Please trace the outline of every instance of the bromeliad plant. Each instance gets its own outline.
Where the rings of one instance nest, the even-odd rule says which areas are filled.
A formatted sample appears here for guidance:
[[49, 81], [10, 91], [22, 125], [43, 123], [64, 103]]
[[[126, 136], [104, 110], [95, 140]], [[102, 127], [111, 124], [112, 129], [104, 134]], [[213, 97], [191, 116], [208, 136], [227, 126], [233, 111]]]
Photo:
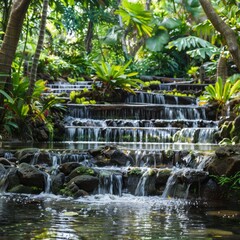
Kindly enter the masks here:
[[228, 78], [225, 83], [223, 82], [222, 78], [219, 77], [217, 81], [214, 86], [211, 84], [205, 87], [205, 91], [206, 89], [204, 96], [201, 98], [207, 100], [207, 102], [216, 103], [218, 107], [218, 112], [220, 112], [224, 117], [225, 113], [227, 104], [227, 102], [231, 99], [239, 92], [240, 88], [240, 78], [236, 79], [235, 78], [235, 82], [231, 81], [231, 78]]
[[35, 122], [41, 122], [46, 124], [46, 126], [50, 126], [49, 124], [51, 120], [49, 117], [49, 110], [56, 107], [61, 110], [62, 106], [58, 104], [60, 103], [59, 100], [54, 97], [43, 98], [42, 94], [46, 89], [46, 82], [42, 80], [38, 80], [35, 84], [34, 91], [31, 97], [30, 103], [27, 103], [26, 98], [26, 93], [28, 86], [29, 82], [28, 78], [22, 78], [18, 76], [13, 74], [12, 77], [13, 87], [10, 93], [0, 90], [0, 94], [4, 96], [4, 106], [1, 111], [4, 111], [4, 116], [3, 121], [1, 124], [6, 131], [11, 135], [15, 132], [17, 132], [19, 136], [25, 139], [27, 138], [31, 138], [32, 132], [30, 126]]
[[133, 93], [135, 93], [134, 89], [140, 89], [144, 84], [144, 82], [139, 79], [133, 78], [131, 78], [135, 76], [139, 73], [136, 72], [126, 73], [126, 69], [127, 69], [131, 62], [131, 59], [128, 63], [123, 66], [110, 64], [103, 61], [99, 64], [97, 63], [93, 63], [93, 68], [96, 74], [97, 80], [101, 82], [102, 86], [101, 85], [103, 94], [110, 93], [114, 92], [117, 89], [121, 89], [128, 92]]

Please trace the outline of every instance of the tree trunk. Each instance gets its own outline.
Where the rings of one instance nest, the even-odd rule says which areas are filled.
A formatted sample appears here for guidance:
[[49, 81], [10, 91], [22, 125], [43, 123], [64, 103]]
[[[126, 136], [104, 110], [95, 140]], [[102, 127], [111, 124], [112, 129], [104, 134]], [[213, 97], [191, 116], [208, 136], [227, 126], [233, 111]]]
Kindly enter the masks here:
[[[12, 4], [11, 12], [10, 15], [3, 41], [0, 51], [0, 73], [2, 76], [0, 75], [0, 89], [5, 89], [5, 87], [6, 83], [10, 84], [10, 80], [11, 66], [14, 59], [15, 54], [18, 44], [23, 24], [25, 16], [31, 0], [14, 0]], [[2, 95], [0, 95], [0, 106], [3, 106], [3, 103], [4, 99]], [[0, 121], [2, 120], [4, 113], [0, 109]]]
[[42, 15], [41, 19], [39, 36], [37, 45], [33, 60], [30, 76], [30, 80], [29, 87], [27, 93], [27, 102], [30, 103], [32, 94], [33, 94], [35, 84], [37, 75], [37, 69], [41, 52], [43, 48], [45, 32], [46, 27], [47, 15], [49, 0], [44, 0], [43, 4]]
[[237, 36], [233, 30], [227, 25], [215, 11], [210, 1], [208, 0], [199, 0], [205, 13], [212, 24], [217, 31], [222, 34], [225, 40], [229, 50], [232, 56], [233, 60], [237, 67], [240, 72], [240, 47], [238, 44]]
[[[2, 5], [3, 3], [2, 19], [1, 23], [2, 27], [2, 31], [5, 32], [6, 32], [8, 22], [11, 9], [12, 1], [13, 0], [8, 1], [10, 0], [3, 0], [3, 1]], [[2, 41], [4, 37], [4, 33], [2, 36]]]
[[94, 24], [92, 20], [90, 18], [88, 25], [88, 29], [87, 34], [85, 40], [85, 47], [87, 54], [90, 54], [92, 49], [92, 42], [93, 36]]
[[223, 82], [224, 83], [225, 83], [228, 76], [227, 65], [227, 61], [226, 57], [222, 54], [221, 54], [218, 61], [217, 68], [217, 78], [220, 77], [222, 78]]
[[[13, 3], [8, 23], [6, 31], [0, 51], [0, 73], [8, 75], [10, 74], [12, 62], [13, 62], [18, 43], [20, 36], [24, 19], [29, 5], [31, 1], [32, 0], [14, 0]], [[7, 77], [0, 77], [0, 89], [4, 89]]]
[[151, 2], [151, 0], [146, 0], [145, 8], [148, 12], [150, 10]]

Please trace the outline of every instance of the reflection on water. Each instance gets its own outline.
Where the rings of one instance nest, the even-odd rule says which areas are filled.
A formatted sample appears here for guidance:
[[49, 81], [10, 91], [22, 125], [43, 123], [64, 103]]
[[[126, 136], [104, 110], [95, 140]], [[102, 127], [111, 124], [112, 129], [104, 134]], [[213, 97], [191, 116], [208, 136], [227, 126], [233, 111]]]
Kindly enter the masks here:
[[[62, 199], [49, 195], [42, 195], [33, 197], [14, 195], [0, 195], [0, 225], [1, 239], [74, 239], [171, 239], [240, 239], [239, 221], [240, 222], [239, 206], [235, 206], [235, 209], [230, 209], [229, 214], [225, 205], [213, 206], [209, 206], [205, 203], [195, 202], [191, 202], [184, 200], [162, 199], [158, 197], [134, 197], [130, 195], [124, 195], [121, 197], [110, 195], [97, 195], [85, 198], [80, 198], [76, 200], [70, 199]], [[222, 210], [224, 214], [216, 214]]]

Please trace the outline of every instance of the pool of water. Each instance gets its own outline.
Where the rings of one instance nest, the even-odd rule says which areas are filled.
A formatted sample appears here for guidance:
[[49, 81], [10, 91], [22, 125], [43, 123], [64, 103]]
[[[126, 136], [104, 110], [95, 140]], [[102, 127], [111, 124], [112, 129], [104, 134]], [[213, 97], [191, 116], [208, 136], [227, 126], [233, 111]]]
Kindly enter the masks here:
[[125, 194], [121, 197], [110, 195], [98, 195], [82, 198], [76, 200], [68, 198], [61, 198], [51, 195], [42, 195], [34, 196], [22, 195], [0, 194], [0, 240], [43, 239], [69, 239], [73, 240], [81, 239], [85, 240], [100, 239], [132, 239], [204, 239], [240, 239], [240, 206], [218, 202], [210, 203], [199, 201], [194, 201], [175, 199], [163, 199], [159, 197], [137, 197]]

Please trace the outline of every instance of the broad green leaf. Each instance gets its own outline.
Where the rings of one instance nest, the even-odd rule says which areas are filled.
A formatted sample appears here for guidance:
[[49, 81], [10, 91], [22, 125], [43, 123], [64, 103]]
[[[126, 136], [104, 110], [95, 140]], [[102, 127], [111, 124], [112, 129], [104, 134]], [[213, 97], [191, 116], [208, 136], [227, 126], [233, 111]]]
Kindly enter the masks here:
[[179, 19], [173, 18], [165, 18], [161, 24], [166, 28], [170, 30], [174, 29], [180, 26], [182, 23]]
[[167, 32], [165, 31], [162, 32], [155, 36], [147, 39], [146, 42], [146, 48], [154, 52], [161, 51], [166, 43], [169, 41], [169, 36]]

